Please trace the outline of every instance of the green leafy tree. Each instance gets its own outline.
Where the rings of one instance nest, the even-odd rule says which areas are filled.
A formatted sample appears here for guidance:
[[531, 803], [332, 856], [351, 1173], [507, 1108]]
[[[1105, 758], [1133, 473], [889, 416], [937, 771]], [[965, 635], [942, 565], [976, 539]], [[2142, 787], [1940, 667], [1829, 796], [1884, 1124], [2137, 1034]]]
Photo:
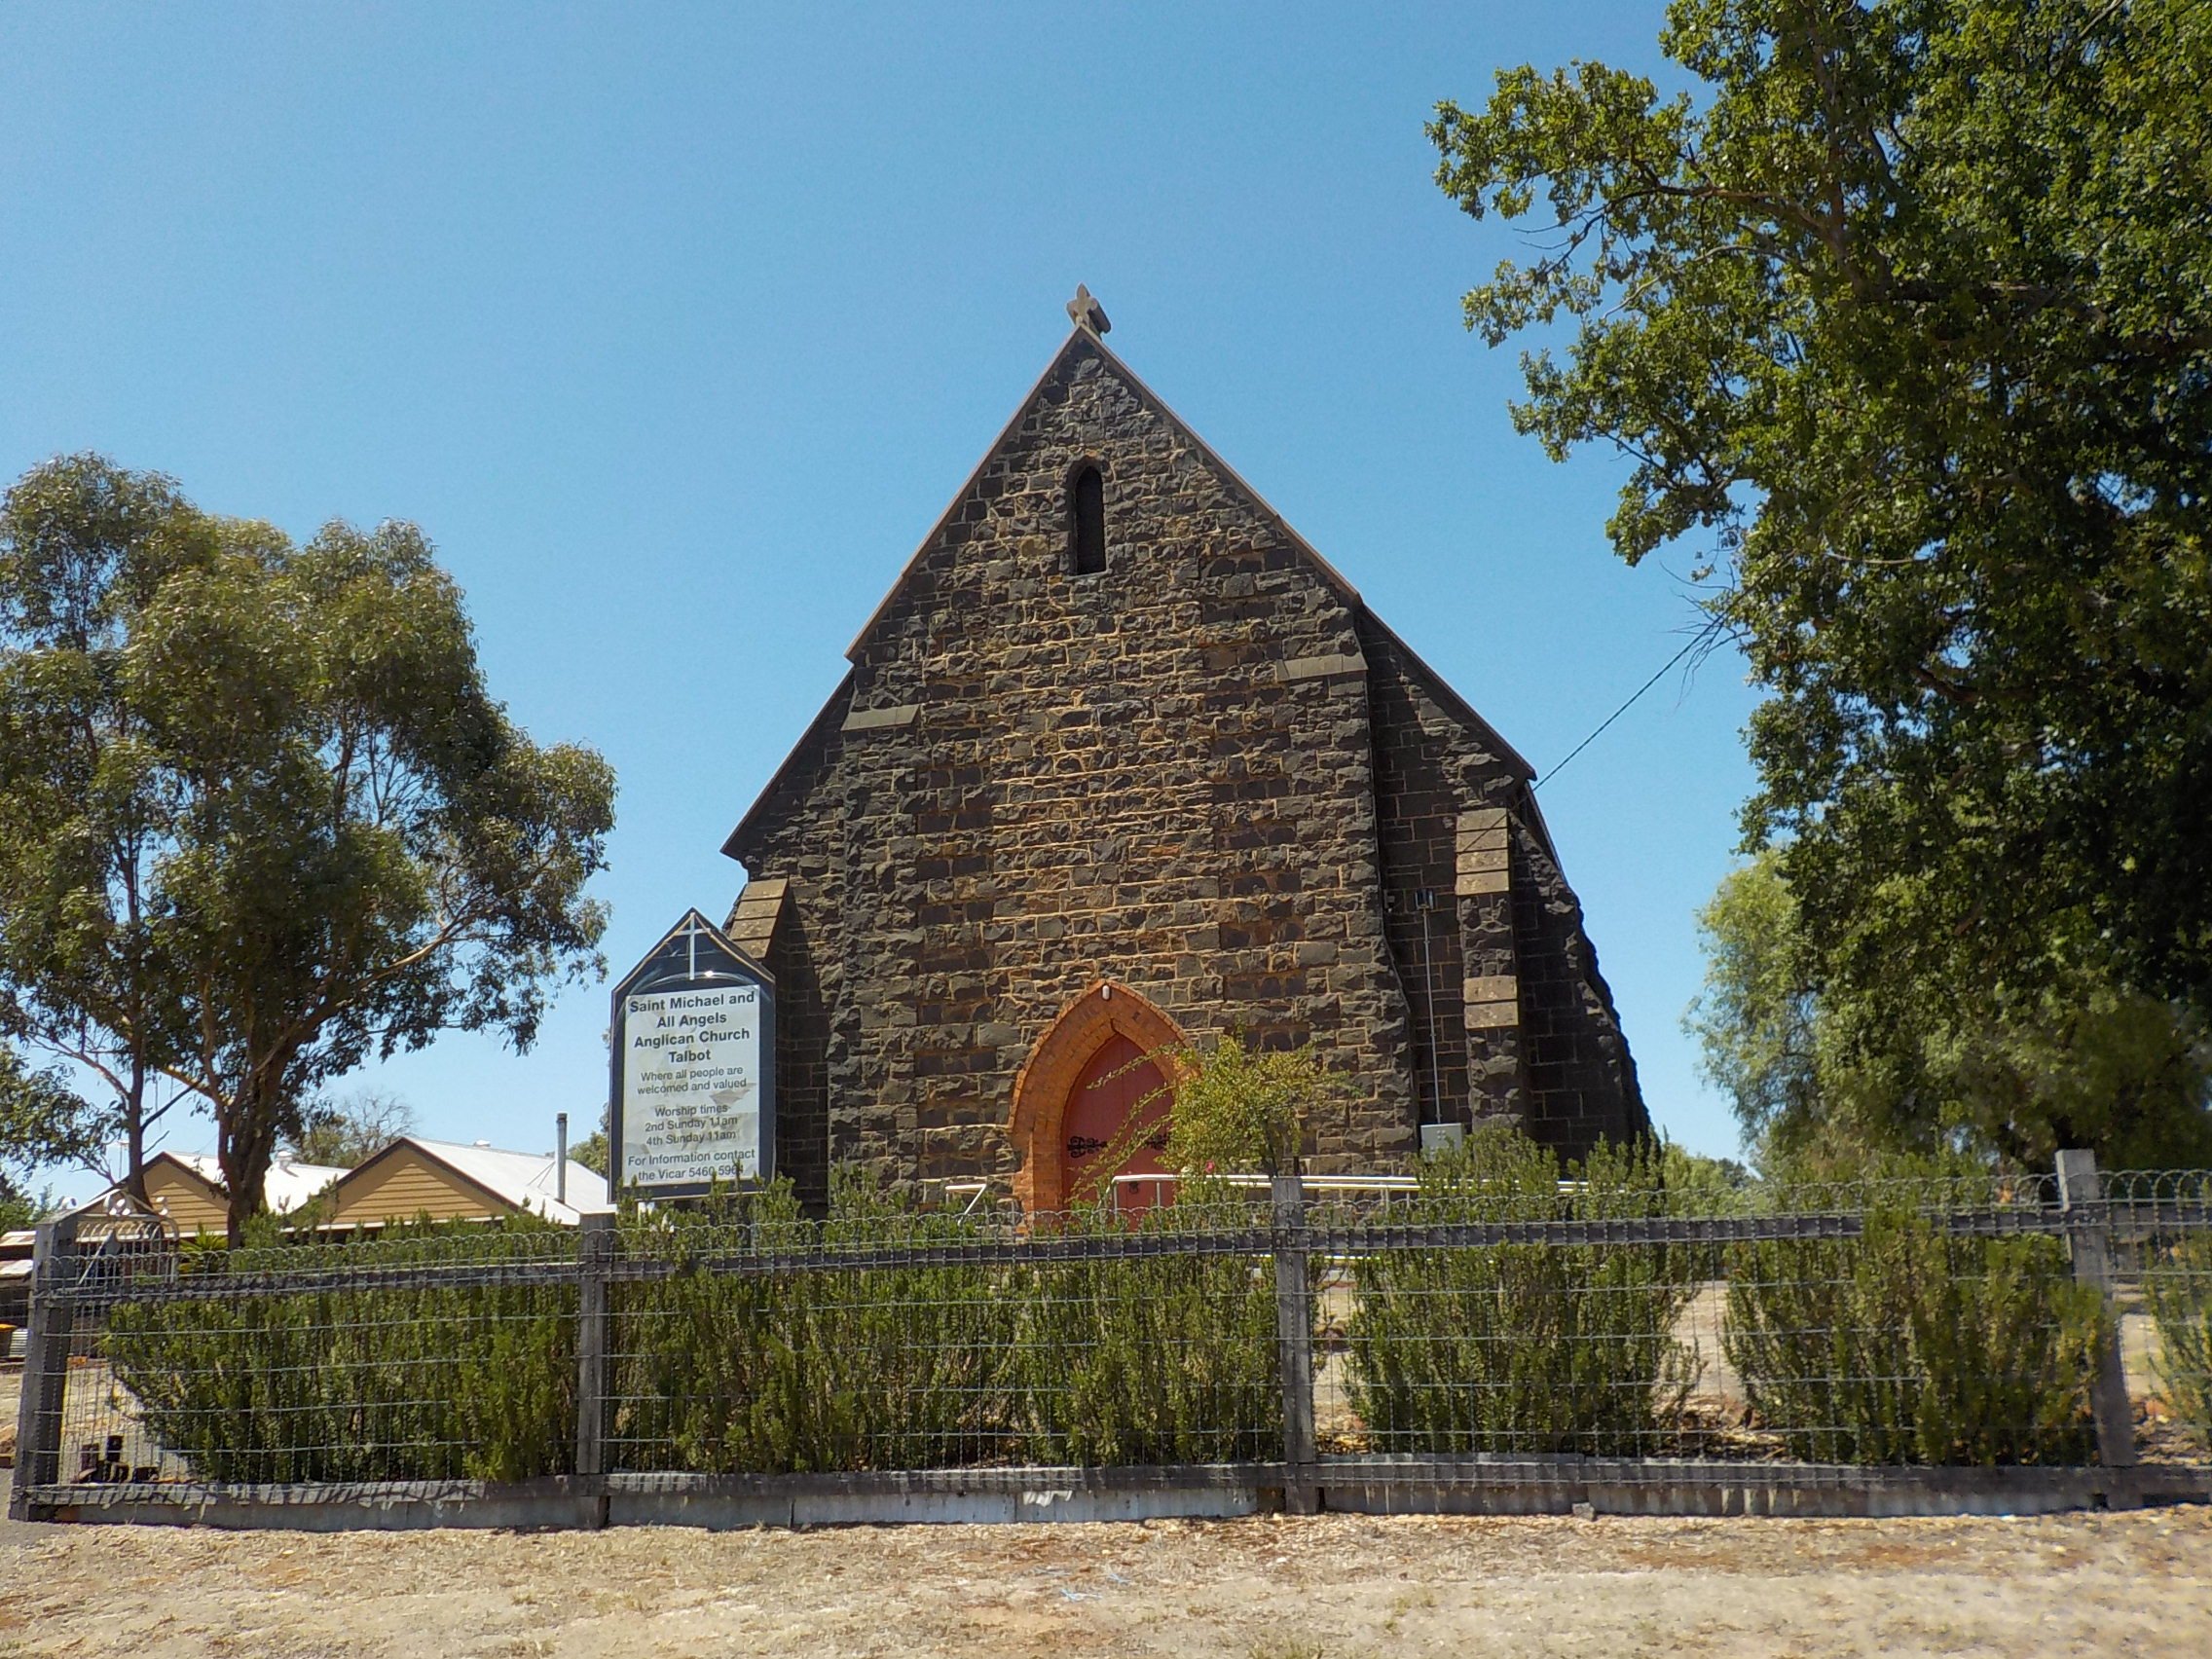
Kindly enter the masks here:
[[[4, 975], [20, 1006], [52, 1011], [197, 1098], [213, 1115], [234, 1242], [262, 1204], [265, 1175], [279, 1139], [301, 1133], [301, 1102], [367, 1058], [420, 1047], [443, 1029], [493, 1030], [527, 1048], [556, 984], [597, 973], [605, 911], [583, 889], [605, 861], [614, 781], [600, 756], [576, 746], [537, 747], [486, 691], [460, 594], [414, 527], [330, 525], [302, 546], [269, 526], [199, 514], [170, 486], [86, 456], [33, 470], [9, 496], [65, 526], [114, 497], [159, 498], [151, 530], [49, 537], [58, 554], [7, 569], [8, 822], [46, 862], [9, 882], [10, 921], [23, 893], [48, 950], [12, 953]], [[127, 819], [142, 835], [130, 906], [118, 905], [106, 857], [69, 853], [86, 835], [66, 805], [87, 775], [149, 812]], [[96, 745], [78, 736], [85, 682], [115, 708], [126, 740]], [[90, 649], [41, 619], [68, 613], [84, 590], [97, 593], [101, 632]], [[76, 965], [104, 951], [129, 961], [129, 976], [88, 977]]]
[[1982, 987], [2021, 1022], [2085, 983], [2205, 1007], [2212, 982], [2212, 240], [2203, 207], [2212, 195], [2212, 7], [2189, 0], [1676, 0], [1661, 42], [1698, 90], [1663, 97], [1648, 79], [1595, 63], [1504, 70], [1485, 107], [1439, 106], [1440, 183], [1472, 215], [1535, 220], [1546, 240], [1466, 297], [1467, 320], [1493, 344], [1540, 328], [1563, 347], [1530, 354], [1515, 422], [1555, 455], [1610, 442], [1632, 464], [1608, 534], [1628, 562], [1683, 540], [1706, 551], [1712, 615], [1741, 643], [1765, 698], [1750, 727], [1760, 788], [1745, 813], [1751, 844], [1776, 846], [1825, 987], [1867, 1012], [1862, 1034], [1899, 1027], [1926, 986]]
[[[110, 1116], [125, 1148], [124, 1185], [141, 1200], [148, 1132], [183, 1093], [163, 1072], [172, 1055], [161, 1002], [156, 861], [177, 833], [180, 802], [160, 763], [145, 710], [129, 688], [131, 620], [166, 579], [213, 557], [217, 531], [163, 478], [122, 471], [95, 458], [79, 456], [33, 469], [0, 499], [0, 1039], [49, 1064], [11, 1075], [55, 1081], [51, 1062], [61, 1061], [103, 1092], [103, 1104], [84, 1106], [85, 1123]], [[20, 1109], [44, 1111], [50, 1130], [61, 1102], [50, 1089], [42, 1104], [23, 1100]]]
[[1909, 1148], [1945, 1144], [1975, 1150], [2020, 1167], [2046, 1168], [2061, 1148], [2092, 1148], [2107, 1167], [2200, 1166], [2212, 1157], [2212, 1048], [2195, 1012], [2114, 983], [2090, 970], [2065, 965], [2040, 986], [1956, 991], [1930, 985], [1919, 1012], [1899, 1018], [1893, 999], [1836, 996], [1824, 1041], [1834, 1118], [1886, 1145]]
[[1763, 1163], [1780, 1167], [1853, 1161], [1868, 1151], [1961, 1151], [2041, 1169], [2064, 1147], [2090, 1147], [2110, 1166], [2195, 1165], [2212, 1157], [2212, 1048], [2193, 1012], [2078, 970], [2061, 971], [2026, 994], [1925, 978], [1871, 998], [1854, 996], [1847, 982], [1817, 986], [1818, 961], [1778, 861], [1768, 854], [1730, 874], [1699, 916], [1707, 953], [1706, 982], [1683, 1023], [1700, 1044], [1702, 1071], [1731, 1101], [1744, 1133]]
[[286, 1135], [284, 1145], [296, 1161], [310, 1164], [350, 1169], [359, 1165], [394, 1141], [413, 1132], [418, 1124], [414, 1108], [401, 1098], [381, 1090], [365, 1089], [339, 1096], [319, 1096], [301, 1107], [296, 1127]]
[[599, 1125], [593, 1133], [571, 1147], [569, 1155], [571, 1161], [604, 1177], [608, 1176], [610, 1167], [609, 1127], [609, 1115], [604, 1107]]
[[1208, 1051], [1186, 1051], [1176, 1056], [1167, 1156], [1174, 1168], [1196, 1173], [1285, 1173], [1297, 1170], [1307, 1119], [1341, 1087], [1323, 1068], [1311, 1045], [1289, 1051], [1247, 1050], [1234, 1034], [1225, 1033]]
[[39, 1167], [67, 1164], [104, 1175], [108, 1116], [73, 1091], [57, 1069], [30, 1071], [15, 1051], [0, 1048], [0, 1173], [20, 1177]]
[[58, 1165], [74, 1165], [104, 1177], [109, 1116], [75, 1093], [56, 1070], [29, 1071], [14, 1051], [0, 1047], [0, 1232], [28, 1225], [46, 1205], [33, 1198], [30, 1183], [40, 1171]]
[[6, 1175], [0, 1175], [0, 1233], [29, 1228], [36, 1220], [44, 1207], [43, 1200], [34, 1198], [24, 1190], [16, 1186]]
[[1747, 1143], [1756, 1147], [1801, 1139], [1813, 1129], [1821, 1113], [1817, 1027], [1818, 1004], [1812, 990], [1813, 969], [1794, 899], [1771, 853], [1729, 874], [1697, 918], [1708, 961], [1704, 986], [1683, 1019], [1684, 1031], [1700, 1043], [1700, 1069], [1707, 1081], [1728, 1096]]
[[1190, 1177], [1256, 1173], [1273, 1174], [1297, 1171], [1308, 1119], [1321, 1104], [1344, 1091], [1342, 1083], [1325, 1070], [1311, 1043], [1290, 1051], [1247, 1049], [1234, 1033], [1224, 1033], [1210, 1050], [1171, 1047], [1139, 1056], [1109, 1077], [1157, 1066], [1165, 1078], [1132, 1107], [1127, 1124], [1101, 1153], [1088, 1197], [1104, 1197], [1110, 1177], [1124, 1168], [1157, 1126], [1145, 1115], [1156, 1101], [1169, 1101], [1166, 1158], [1171, 1166]]

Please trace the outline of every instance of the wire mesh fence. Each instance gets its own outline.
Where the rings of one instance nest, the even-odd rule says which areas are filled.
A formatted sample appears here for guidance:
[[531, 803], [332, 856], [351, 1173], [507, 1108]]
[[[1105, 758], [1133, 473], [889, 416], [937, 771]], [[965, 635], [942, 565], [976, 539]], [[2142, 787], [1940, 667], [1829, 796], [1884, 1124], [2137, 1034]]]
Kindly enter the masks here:
[[2089, 1464], [2097, 1456], [2091, 1382], [2116, 1328], [2102, 1290], [2076, 1275], [2054, 1179], [1985, 1176], [1676, 1193], [1649, 1159], [1601, 1152], [1577, 1183], [1556, 1184], [1547, 1158], [1534, 1149], [1473, 1179], [1433, 1181], [1331, 1236], [1326, 1247], [1342, 1267], [1323, 1301], [1322, 1442], [1346, 1453], [1751, 1458], [1880, 1465]]
[[1297, 1189], [1198, 1192], [1145, 1211], [1035, 1215], [928, 1208], [848, 1187], [826, 1219], [803, 1217], [785, 1196], [558, 1226], [397, 1229], [375, 1240], [206, 1251], [121, 1226], [51, 1247], [40, 1268], [18, 1449], [18, 1506], [50, 1507], [110, 1491], [145, 1501], [368, 1485], [850, 1475], [859, 1472], [1268, 1467], [1285, 1483], [1497, 1480], [1502, 1464], [1607, 1458], [1612, 1480], [1677, 1480], [1686, 1462], [1773, 1470], [2212, 1465], [2212, 1174], [2182, 1172], [1940, 1180], [1680, 1191], [1650, 1159], [1603, 1152], [1567, 1184], [1533, 1148], [1526, 1161], [1427, 1173], [1416, 1189], [1308, 1201]]
[[323, 1484], [389, 1480], [517, 1480], [568, 1470], [575, 1418], [576, 1237], [561, 1229], [406, 1234], [360, 1245], [312, 1244], [222, 1251], [135, 1242], [128, 1259], [105, 1239], [79, 1260], [58, 1441], [79, 1481]]
[[2143, 1402], [2138, 1434], [2145, 1458], [2197, 1462], [2212, 1455], [2212, 1176], [2202, 1172], [2126, 1172], [2104, 1177], [2111, 1209], [2110, 1238], [2115, 1308], [2127, 1393]]
[[672, 1213], [621, 1232], [609, 1334], [608, 1468], [610, 1472], [791, 1473], [1015, 1465], [1209, 1463], [1280, 1456], [1275, 1313], [1264, 1216], [1245, 1205], [1160, 1207], [1132, 1217], [1106, 1210], [1034, 1218], [919, 1213], [857, 1192], [820, 1228], [784, 1213], [734, 1224]]

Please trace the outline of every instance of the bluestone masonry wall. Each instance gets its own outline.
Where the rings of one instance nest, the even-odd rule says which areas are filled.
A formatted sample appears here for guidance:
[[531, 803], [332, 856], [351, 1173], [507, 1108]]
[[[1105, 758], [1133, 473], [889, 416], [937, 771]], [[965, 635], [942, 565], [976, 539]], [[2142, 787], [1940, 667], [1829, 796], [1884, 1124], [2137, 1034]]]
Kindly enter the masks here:
[[[1570, 1149], [1646, 1126], [1625, 1043], [1517, 756], [1361, 606], [1356, 595], [1082, 326], [854, 645], [850, 676], [727, 843], [754, 879], [749, 914], [779, 989], [780, 1164], [819, 1202], [831, 1163], [854, 1162], [895, 1181], [1010, 1172], [1018, 1156], [1007, 1133], [1013, 1079], [1066, 1005], [1103, 978], [1141, 991], [1197, 1039], [1228, 1030], [1264, 1045], [1314, 1043], [1346, 1087], [1312, 1130], [1314, 1168], [1379, 1170], [1410, 1158], [1423, 1119], [1509, 1116]], [[1073, 574], [1068, 487], [1090, 464], [1105, 483], [1107, 570]]]

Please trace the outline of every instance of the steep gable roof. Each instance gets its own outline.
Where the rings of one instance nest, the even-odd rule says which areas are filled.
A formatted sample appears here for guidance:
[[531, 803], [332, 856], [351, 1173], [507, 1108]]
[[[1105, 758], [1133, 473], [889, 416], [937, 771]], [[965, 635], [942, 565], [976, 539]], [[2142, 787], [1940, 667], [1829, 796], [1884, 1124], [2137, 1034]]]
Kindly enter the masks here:
[[[1469, 726], [1508, 765], [1532, 782], [1535, 770], [1498, 732], [1366, 606], [1357, 589], [1089, 327], [1079, 320], [918, 545], [844, 653], [858, 664], [871, 636], [889, 615], [997, 459], [1017, 440], [1025, 421], [1057, 377], [1086, 355], [1094, 356], [1258, 513], [1366, 625], [1382, 633], [1439, 704]], [[848, 673], [725, 839], [721, 851], [735, 860], [753, 825], [801, 761], [838, 725], [831, 718], [851, 701], [854, 680]]]
[[1360, 629], [1380, 635], [1431, 697], [1480, 736], [1487, 747], [1527, 782], [1532, 782], [1537, 774], [1524, 756], [1390, 626], [1363, 604], [1359, 608]]
[[925, 536], [846, 650], [848, 660], [858, 661], [870, 634], [893, 608], [913, 575], [1000, 454], [1017, 438], [1024, 420], [1055, 378], [1086, 354], [1094, 355], [1138, 397], [1143, 405], [1163, 421], [1287, 539], [1349, 607], [1359, 608], [1362, 603], [1356, 589], [1123, 360], [1090, 328], [1078, 323]]
[[841, 723], [841, 712], [852, 698], [855, 676], [849, 668], [826, 702], [801, 734], [726, 838], [720, 850], [731, 859], [741, 858], [739, 847], [756, 819], [772, 800], [804, 759], [816, 753], [820, 745], [835, 736]]

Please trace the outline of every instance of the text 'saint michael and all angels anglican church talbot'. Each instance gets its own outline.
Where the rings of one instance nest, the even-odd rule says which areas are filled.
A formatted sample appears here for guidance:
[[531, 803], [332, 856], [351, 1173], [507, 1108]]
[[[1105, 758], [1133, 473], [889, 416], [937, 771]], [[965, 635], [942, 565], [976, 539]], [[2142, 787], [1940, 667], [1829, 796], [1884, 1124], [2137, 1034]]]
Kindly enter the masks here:
[[[1309, 1167], [1323, 1172], [1389, 1171], [1418, 1154], [1424, 1124], [1507, 1120], [1567, 1152], [1648, 1129], [1634, 1066], [1520, 756], [1363, 604], [1358, 593], [1104, 345], [1105, 313], [1079, 288], [1070, 335], [848, 650], [852, 669], [724, 844], [751, 875], [722, 931], [770, 988], [775, 1164], [810, 1204], [824, 1201], [831, 1165], [856, 1164], [894, 1181], [995, 1178], [1034, 1212], [1066, 1204], [1159, 1080], [1142, 1055], [1228, 1031], [1265, 1046], [1311, 1042], [1346, 1085], [1309, 1125]], [[1128, 1170], [1157, 1168], [1144, 1147]]]

